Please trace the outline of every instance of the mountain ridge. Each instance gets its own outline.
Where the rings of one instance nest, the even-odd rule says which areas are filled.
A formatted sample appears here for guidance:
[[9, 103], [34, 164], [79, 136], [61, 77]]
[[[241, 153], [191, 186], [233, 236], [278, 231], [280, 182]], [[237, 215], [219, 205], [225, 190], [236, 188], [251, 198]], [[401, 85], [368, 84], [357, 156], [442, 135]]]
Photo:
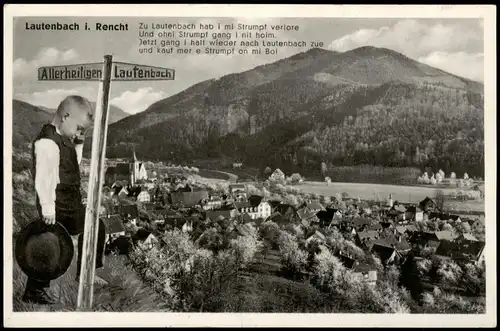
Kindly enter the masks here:
[[[126, 117], [131, 116], [131, 115], [120, 108], [114, 105], [110, 104], [109, 107], [109, 115], [108, 120], [109, 124], [112, 124]], [[32, 105], [39, 108], [49, 113], [53, 114], [56, 112], [56, 108], [49, 108], [44, 106], [36, 105]], [[91, 106], [95, 109], [96, 106], [96, 102], [91, 102]]]
[[458, 168], [480, 175], [484, 172], [484, 135], [483, 131], [484, 103], [483, 85], [429, 66], [390, 49], [365, 46], [342, 53], [323, 49], [312, 49], [241, 72], [200, 82], [168, 98], [155, 102], [144, 111], [110, 125], [108, 132], [108, 157], [127, 157], [135, 144], [138, 157], [189, 163], [193, 160], [207, 158], [231, 158], [258, 167], [271, 166], [305, 173], [318, 171], [320, 163], [325, 162], [332, 165], [354, 165], [363, 163], [386, 166], [423, 166], [428, 163], [441, 167], [446, 171]]

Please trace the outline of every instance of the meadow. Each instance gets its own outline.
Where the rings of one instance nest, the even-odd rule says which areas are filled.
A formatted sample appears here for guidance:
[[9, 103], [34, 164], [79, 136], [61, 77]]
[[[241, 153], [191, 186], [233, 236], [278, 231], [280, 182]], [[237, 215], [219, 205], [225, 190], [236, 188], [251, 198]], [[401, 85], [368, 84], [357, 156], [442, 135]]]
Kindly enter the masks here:
[[[333, 196], [338, 193], [347, 193], [351, 197], [365, 200], [386, 201], [391, 193], [393, 200], [405, 203], [418, 203], [427, 197], [434, 198], [439, 190], [447, 195], [457, 190], [454, 188], [437, 188], [425, 186], [408, 186], [362, 183], [349, 183], [333, 182], [327, 185], [325, 182], [316, 182], [307, 181], [293, 186], [306, 193], [312, 193], [320, 195]], [[449, 200], [445, 202], [445, 207], [453, 208], [453, 210], [483, 212], [485, 207], [484, 201], [470, 201], [458, 202]]]

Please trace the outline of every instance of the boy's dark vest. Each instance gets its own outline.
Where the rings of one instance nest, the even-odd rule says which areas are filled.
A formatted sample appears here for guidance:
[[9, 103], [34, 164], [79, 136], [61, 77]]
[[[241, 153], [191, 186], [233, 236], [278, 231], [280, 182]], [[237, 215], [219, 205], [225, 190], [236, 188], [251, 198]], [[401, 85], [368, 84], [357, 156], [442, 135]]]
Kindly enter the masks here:
[[[81, 206], [80, 179], [80, 171], [75, 146], [69, 139], [62, 136], [56, 132], [56, 128], [50, 124], [45, 124], [38, 135], [33, 142], [32, 149], [33, 171], [32, 171], [34, 179], [36, 175], [36, 167], [35, 142], [41, 139], [49, 139], [55, 142], [59, 149], [60, 158], [59, 165], [59, 183], [56, 188], [56, 214], [60, 211], [71, 211], [75, 210]], [[36, 198], [37, 209], [41, 212], [38, 195]]]

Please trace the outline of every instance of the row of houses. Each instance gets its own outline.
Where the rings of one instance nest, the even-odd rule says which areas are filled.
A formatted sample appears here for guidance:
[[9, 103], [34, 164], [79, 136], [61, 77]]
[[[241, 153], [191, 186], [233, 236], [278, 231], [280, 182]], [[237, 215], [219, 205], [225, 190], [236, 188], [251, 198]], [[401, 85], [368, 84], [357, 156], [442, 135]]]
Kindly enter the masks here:
[[[485, 244], [474, 239], [472, 235], [467, 234], [457, 237], [445, 231], [437, 231], [432, 234], [424, 234], [424, 238], [434, 238], [423, 246], [416, 224], [426, 219], [462, 221], [458, 216], [441, 213], [432, 199], [426, 198], [417, 205], [405, 205], [397, 203], [389, 203], [383, 207], [371, 206], [363, 202], [353, 203], [345, 210], [323, 206], [318, 200], [309, 199], [297, 206], [276, 201], [253, 195], [247, 196], [246, 188], [242, 183], [230, 186], [228, 194], [210, 195], [202, 190], [196, 191], [188, 186], [174, 193], [170, 206], [166, 204], [148, 202], [144, 203], [148, 220], [155, 223], [162, 231], [173, 228], [178, 228], [185, 232], [191, 233], [203, 220], [233, 219], [238, 221], [231, 234], [235, 236], [248, 234], [250, 227], [256, 228], [267, 219], [281, 225], [293, 224], [301, 226], [307, 234], [305, 240], [306, 246], [315, 241], [325, 246], [326, 240], [323, 229], [335, 227], [340, 231], [352, 235], [354, 242], [361, 248], [370, 253], [378, 255], [385, 265], [401, 262], [408, 252], [432, 246], [435, 247], [435, 254], [444, 258], [465, 259], [481, 261]], [[345, 252], [335, 252], [338, 258], [359, 277], [369, 283], [376, 283], [376, 269], [353, 259]], [[126, 207], [119, 213], [126, 222], [134, 221], [134, 216], [139, 217], [135, 212], [129, 212]], [[471, 227], [484, 226], [484, 218], [471, 222]], [[114, 239], [124, 236], [122, 232], [115, 232]], [[146, 237], [146, 242], [159, 242]]]

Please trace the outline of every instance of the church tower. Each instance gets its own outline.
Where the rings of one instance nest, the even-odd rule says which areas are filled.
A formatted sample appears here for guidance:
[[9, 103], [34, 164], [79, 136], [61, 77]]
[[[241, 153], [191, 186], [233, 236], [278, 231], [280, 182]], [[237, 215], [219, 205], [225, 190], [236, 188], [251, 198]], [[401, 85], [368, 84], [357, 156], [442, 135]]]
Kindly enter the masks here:
[[136, 156], [135, 149], [135, 145], [133, 148], [133, 156], [129, 166], [130, 169], [131, 185], [134, 185], [138, 177], [139, 171], [139, 163]]

